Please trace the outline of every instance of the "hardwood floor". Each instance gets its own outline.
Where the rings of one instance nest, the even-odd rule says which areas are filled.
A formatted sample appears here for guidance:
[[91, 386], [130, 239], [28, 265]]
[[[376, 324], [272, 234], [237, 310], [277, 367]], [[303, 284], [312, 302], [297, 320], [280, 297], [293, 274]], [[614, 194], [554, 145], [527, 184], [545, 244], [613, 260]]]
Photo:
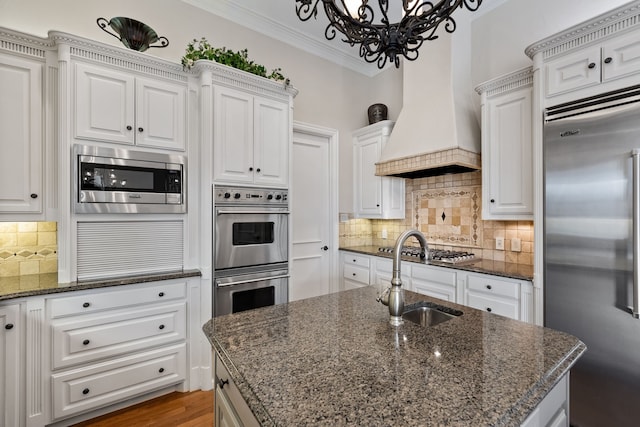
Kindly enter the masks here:
[[214, 391], [197, 391], [196, 392], [184, 393], [175, 392], [118, 411], [76, 424], [72, 427], [141, 427], [145, 426], [162, 427], [210, 427], [214, 425]]

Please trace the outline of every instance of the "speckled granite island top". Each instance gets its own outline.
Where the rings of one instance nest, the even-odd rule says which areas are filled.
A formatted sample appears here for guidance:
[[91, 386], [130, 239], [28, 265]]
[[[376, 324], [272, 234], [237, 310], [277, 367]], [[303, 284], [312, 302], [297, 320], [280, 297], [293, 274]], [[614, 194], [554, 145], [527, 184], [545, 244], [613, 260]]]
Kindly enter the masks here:
[[563, 333], [405, 291], [406, 302], [430, 301], [462, 311], [463, 315], [435, 326], [423, 327], [407, 321], [399, 327], [389, 325], [388, 307], [376, 302], [376, 290], [370, 286], [358, 289], [219, 317], [206, 323], [203, 329], [257, 419], [266, 426], [337, 425], [391, 426], [518, 426], [524, 420], [585, 350], [584, 344], [574, 337]]
[[[529, 281], [533, 279], [533, 266], [529, 265], [525, 265], [482, 259], [478, 259], [473, 262], [454, 264], [435, 261], [429, 261], [430, 265], [474, 272], [494, 275]], [[392, 254], [378, 251], [378, 246], [357, 246], [355, 247], [340, 247], [339, 249], [345, 251], [386, 258], [392, 258]], [[403, 257], [404, 261], [416, 263], [425, 263], [413, 257]]]

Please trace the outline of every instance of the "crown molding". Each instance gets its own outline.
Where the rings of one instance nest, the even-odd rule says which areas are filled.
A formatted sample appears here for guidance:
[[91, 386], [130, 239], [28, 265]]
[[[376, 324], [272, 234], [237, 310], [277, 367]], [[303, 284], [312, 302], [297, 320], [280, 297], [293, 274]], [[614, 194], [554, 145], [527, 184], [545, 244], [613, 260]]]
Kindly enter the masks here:
[[369, 77], [373, 77], [388, 67], [379, 69], [375, 63], [368, 63], [357, 54], [357, 49], [353, 48], [354, 53], [349, 53], [336, 47], [328, 40], [319, 40], [289, 26], [282, 22], [276, 21], [234, 1], [190, 0], [181, 0], [185, 3], [201, 9], [240, 25], [295, 47]]

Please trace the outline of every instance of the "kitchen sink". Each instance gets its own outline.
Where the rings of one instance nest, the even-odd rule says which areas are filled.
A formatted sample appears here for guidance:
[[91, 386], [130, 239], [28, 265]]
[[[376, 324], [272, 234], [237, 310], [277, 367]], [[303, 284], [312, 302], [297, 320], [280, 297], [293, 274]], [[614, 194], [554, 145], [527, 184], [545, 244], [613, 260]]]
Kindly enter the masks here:
[[452, 319], [463, 314], [461, 311], [452, 309], [429, 302], [420, 302], [405, 306], [405, 311], [402, 318], [422, 326], [433, 326]]

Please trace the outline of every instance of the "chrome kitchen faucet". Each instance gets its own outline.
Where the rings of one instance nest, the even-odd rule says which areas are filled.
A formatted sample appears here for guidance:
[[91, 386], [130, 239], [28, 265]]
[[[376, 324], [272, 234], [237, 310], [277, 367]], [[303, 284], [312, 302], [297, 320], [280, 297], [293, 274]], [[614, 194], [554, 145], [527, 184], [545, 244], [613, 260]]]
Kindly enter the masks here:
[[404, 243], [410, 236], [415, 236], [419, 242], [422, 250], [428, 260], [428, 244], [425, 236], [419, 230], [407, 230], [399, 236], [395, 244], [393, 252], [393, 275], [390, 287], [386, 288], [384, 292], [377, 297], [377, 301], [389, 307], [390, 319], [391, 326], [398, 326], [404, 323], [402, 316], [404, 312], [404, 296], [401, 288], [402, 284], [401, 275], [401, 250]]

